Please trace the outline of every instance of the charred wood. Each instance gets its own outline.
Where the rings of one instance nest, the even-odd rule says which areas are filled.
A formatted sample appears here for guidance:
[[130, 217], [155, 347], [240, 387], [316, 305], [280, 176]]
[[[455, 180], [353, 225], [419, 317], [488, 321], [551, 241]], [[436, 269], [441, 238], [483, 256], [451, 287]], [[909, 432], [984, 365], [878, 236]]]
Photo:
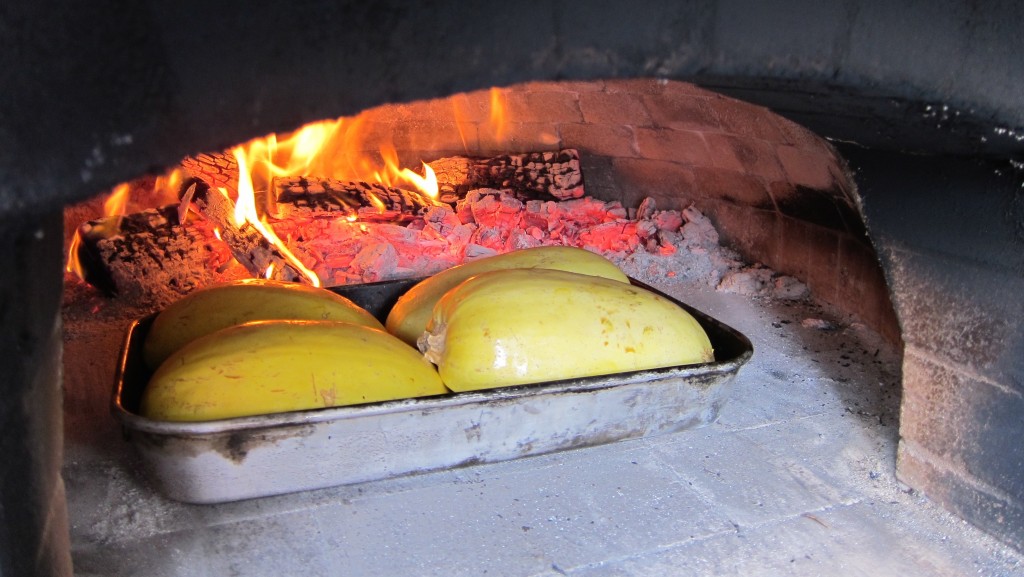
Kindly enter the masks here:
[[180, 162], [180, 166], [191, 176], [201, 180], [209, 186], [225, 188], [232, 195], [237, 194], [238, 172], [238, 167], [234, 158], [226, 153], [203, 153], [187, 157]]
[[182, 196], [191, 194], [192, 205], [196, 207], [200, 214], [218, 228], [222, 240], [227, 244], [236, 260], [240, 263], [254, 276], [294, 282], [309, 282], [305, 276], [280, 249], [272, 244], [255, 225], [248, 221], [241, 224], [235, 224], [235, 203], [224, 194], [197, 178], [193, 178], [183, 186]]
[[79, 243], [76, 254], [87, 282], [110, 296], [116, 295], [136, 304], [165, 305], [197, 288], [218, 280], [232, 264], [231, 254], [201, 222], [180, 225], [175, 204], [128, 215], [105, 217], [83, 223], [78, 230]]
[[437, 203], [422, 193], [386, 186], [382, 184], [359, 181], [345, 181], [328, 178], [300, 177], [278, 177], [273, 180], [272, 187], [280, 218], [325, 216], [330, 217], [353, 216], [362, 221], [381, 222], [409, 222]]
[[472, 189], [494, 189], [509, 190], [522, 200], [566, 200], [583, 197], [584, 193], [584, 184], [577, 151], [573, 149], [564, 149], [553, 152], [537, 152], [513, 155], [504, 155], [487, 158], [457, 156], [439, 159], [428, 163], [438, 178], [440, 199], [451, 204], [462, 199]]

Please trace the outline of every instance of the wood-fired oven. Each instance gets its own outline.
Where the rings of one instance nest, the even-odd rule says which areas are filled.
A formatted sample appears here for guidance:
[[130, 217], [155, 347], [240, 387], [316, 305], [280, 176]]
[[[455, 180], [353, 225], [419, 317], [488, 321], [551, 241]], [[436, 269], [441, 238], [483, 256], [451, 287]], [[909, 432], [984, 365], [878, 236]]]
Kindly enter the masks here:
[[[1024, 327], [1024, 179], [1019, 172], [1024, 139], [1023, 64], [1017, 53], [1024, 10], [1010, 2], [948, 3], [938, 7], [853, 0], [843, 2], [571, 3], [508, 2], [258, 3], [233, 7], [195, 3], [29, 4], [1, 9], [0, 228], [10, 267], [0, 283], [6, 396], [0, 406], [5, 462], [0, 478], [0, 573], [69, 574], [68, 520], [60, 471], [65, 420], [61, 385], [64, 207], [108, 191], [116, 184], [175, 165], [183, 156], [222, 150], [256, 136], [295, 129], [305, 122], [372, 111], [406, 153], [496, 153], [579, 147], [591, 193], [633, 207], [649, 195], [663, 208], [701, 208], [743, 256], [800, 278], [823, 300], [859, 317], [903, 351], [898, 478], [1012, 547], [1024, 540]], [[518, 115], [513, 134], [500, 141], [478, 132], [471, 147], [456, 129], [451, 102], [484, 103], [492, 86], [501, 87]], [[423, 134], [445, 137], [425, 145]]]

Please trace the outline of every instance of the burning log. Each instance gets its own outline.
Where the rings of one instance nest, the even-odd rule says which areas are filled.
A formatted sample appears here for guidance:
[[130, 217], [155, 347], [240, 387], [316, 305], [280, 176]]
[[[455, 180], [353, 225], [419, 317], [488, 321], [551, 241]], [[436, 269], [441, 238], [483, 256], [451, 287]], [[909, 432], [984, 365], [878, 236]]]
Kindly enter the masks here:
[[444, 202], [453, 203], [465, 197], [468, 191], [476, 189], [499, 189], [510, 190], [522, 200], [566, 200], [583, 197], [584, 193], [584, 184], [577, 151], [573, 149], [564, 149], [556, 152], [538, 152], [514, 155], [504, 155], [488, 158], [466, 157], [461, 156], [444, 158], [428, 163], [437, 176], [440, 198]]
[[[203, 224], [205, 235], [181, 226], [178, 234], [196, 244], [216, 242], [252, 275], [299, 282], [316, 276], [327, 285], [366, 282], [428, 274], [478, 256], [543, 245], [565, 245], [624, 256], [642, 248], [651, 253], [671, 254], [683, 220], [677, 212], [656, 210], [653, 200], [646, 200], [632, 216], [620, 203], [608, 203], [584, 196], [578, 156], [574, 150], [482, 158], [454, 157], [430, 163], [448, 200], [459, 198], [455, 204], [442, 203], [420, 193], [378, 184], [308, 176], [277, 177], [269, 182], [267, 220], [259, 223], [253, 215], [238, 225], [232, 197], [218, 189], [237, 189], [238, 165], [232, 155], [204, 154], [185, 159], [180, 165], [191, 174], [179, 189], [180, 204], [177, 222], [185, 219], [189, 206], [204, 217], [189, 224]], [[163, 210], [173, 217], [173, 206]]]
[[[309, 176], [274, 177], [270, 188], [281, 218], [292, 217], [355, 215], [359, 220], [377, 222], [408, 222], [427, 208], [438, 203], [421, 193], [362, 181], [348, 181], [325, 177]], [[231, 194], [235, 194], [238, 178], [238, 166], [233, 156], [223, 153], [204, 153], [181, 160], [180, 166], [192, 177], [200, 180], [210, 187], [224, 188]]]
[[133, 303], [164, 305], [202, 286], [232, 277], [230, 269], [232, 262], [228, 249], [201, 223], [180, 224], [175, 204], [124, 216], [109, 216], [83, 223], [78, 230], [78, 245], [75, 254], [84, 280], [109, 295], [117, 295]]
[[354, 216], [360, 221], [381, 222], [409, 222], [437, 203], [425, 195], [417, 192], [386, 186], [382, 184], [359, 181], [345, 181], [329, 178], [297, 177], [276, 177], [272, 185], [280, 218], [325, 216], [329, 217]]
[[[438, 179], [440, 201], [453, 204], [465, 197], [468, 191], [476, 189], [498, 189], [509, 190], [522, 200], [568, 200], [584, 196], [584, 184], [578, 153], [574, 148], [554, 151], [484, 157], [459, 156], [442, 158], [428, 163]], [[381, 185], [312, 176], [274, 178], [273, 188], [279, 203], [296, 206], [301, 210], [338, 211], [374, 208], [380, 212], [380, 205], [369, 197], [374, 197], [383, 202], [385, 212], [392, 211], [418, 210], [432, 203], [418, 193]], [[238, 167], [233, 157], [225, 153], [202, 153], [182, 160], [180, 165], [186, 172], [213, 187], [222, 187], [234, 194], [238, 175]]]
[[191, 202], [205, 218], [211, 221], [220, 230], [220, 238], [227, 244], [236, 260], [254, 275], [280, 280], [295, 282], [310, 282], [303, 273], [300, 264], [271, 242], [254, 223], [247, 221], [237, 225], [235, 219], [235, 206], [231, 199], [210, 187], [207, 183], [197, 178], [192, 178], [186, 185], [182, 196], [185, 201], [191, 196]]
[[180, 162], [180, 166], [191, 176], [199, 179], [209, 186], [225, 188], [231, 194], [237, 194], [238, 172], [238, 164], [230, 154], [224, 153], [202, 153], [192, 157], [186, 157]]

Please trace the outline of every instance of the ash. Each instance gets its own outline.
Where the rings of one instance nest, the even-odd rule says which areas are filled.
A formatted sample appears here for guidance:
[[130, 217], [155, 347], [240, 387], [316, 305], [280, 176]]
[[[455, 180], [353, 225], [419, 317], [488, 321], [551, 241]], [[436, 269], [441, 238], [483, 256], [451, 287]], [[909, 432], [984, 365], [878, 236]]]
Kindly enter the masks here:
[[[638, 209], [627, 209], [618, 201], [605, 202], [588, 196], [567, 200], [520, 199], [508, 190], [474, 189], [456, 204], [429, 207], [404, 224], [349, 220], [336, 214], [288, 217], [273, 222], [273, 228], [302, 263], [316, 273], [325, 286], [331, 286], [424, 277], [462, 263], [515, 250], [541, 246], [576, 246], [605, 256], [633, 278], [652, 286], [663, 282], [696, 283], [724, 293], [786, 301], [805, 301], [812, 296], [804, 283], [759, 264], [746, 264], [738, 253], [722, 244], [712, 221], [693, 206], [682, 210], [657, 210], [652, 199], [645, 200]], [[90, 321], [123, 323], [159, 310], [200, 287], [253, 275], [230, 256], [231, 251], [214, 233], [213, 227], [202, 219], [190, 219], [185, 226], [152, 227], [151, 209], [134, 216], [150, 225], [125, 229], [109, 240], [99, 241], [98, 249], [110, 252], [107, 271], [117, 288], [113, 299], [68, 274], [66, 280], [64, 316], [73, 328], [78, 317], [91, 317]], [[177, 210], [173, 205], [159, 210]]]
[[634, 278], [650, 284], [666, 279], [699, 281], [718, 290], [755, 297], [798, 300], [810, 295], [806, 286], [797, 279], [781, 275], [761, 265], [747, 265], [736, 252], [720, 245], [719, 234], [708, 218], [693, 206], [682, 210], [657, 210], [652, 199], [646, 200], [637, 211], [630, 211], [617, 201], [605, 202], [589, 197], [560, 201], [522, 200], [507, 190], [482, 189], [469, 192], [455, 207], [439, 206], [430, 208], [406, 226], [350, 221], [340, 218], [293, 218], [275, 223], [275, 229], [304, 264], [329, 285], [337, 285], [425, 276], [467, 261], [526, 248], [555, 245], [580, 247], [605, 256]]

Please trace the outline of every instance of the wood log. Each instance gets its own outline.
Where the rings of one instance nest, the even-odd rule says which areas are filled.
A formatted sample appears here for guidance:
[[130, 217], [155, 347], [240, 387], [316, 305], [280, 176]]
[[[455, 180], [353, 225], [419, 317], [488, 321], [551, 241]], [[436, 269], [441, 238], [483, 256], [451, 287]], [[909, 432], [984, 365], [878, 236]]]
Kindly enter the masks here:
[[224, 151], [220, 153], [203, 153], [187, 157], [180, 162], [180, 166], [192, 177], [198, 178], [209, 186], [225, 188], [232, 196], [237, 196], [238, 167], [234, 157]]
[[294, 216], [305, 217], [326, 217], [353, 216], [361, 221], [402, 223], [410, 221], [430, 208], [439, 204], [423, 193], [386, 186], [382, 184], [359, 181], [345, 181], [329, 178], [299, 177], [277, 177], [273, 179], [272, 188], [278, 211], [277, 217], [283, 219]]
[[182, 197], [191, 193], [192, 203], [203, 217], [211, 221], [219, 230], [221, 239], [227, 244], [235, 258], [241, 264], [254, 276], [294, 282], [311, 282], [284, 252], [274, 245], [252, 223], [247, 222], [237, 225], [234, 218], [235, 206], [232, 200], [200, 179], [194, 177], [183, 184]]
[[[558, 151], [536, 152], [485, 157], [458, 156], [442, 158], [428, 163], [438, 178], [440, 201], [453, 204], [462, 199], [469, 190], [485, 188], [510, 190], [521, 200], [566, 200], [585, 196], [584, 184], [578, 153], [575, 149], [563, 149]], [[279, 198], [290, 187], [297, 186], [303, 190], [295, 192], [294, 200], [299, 203], [309, 201], [308, 206], [327, 211], [338, 210], [345, 205], [357, 209], [367, 204], [350, 204], [365, 198], [365, 193], [352, 189], [356, 184], [388, 190], [374, 190], [382, 199], [394, 195], [394, 190], [377, 184], [357, 183], [313, 176], [276, 178], [282, 183], [271, 186]], [[226, 153], [202, 153], [182, 160], [181, 165], [190, 175], [200, 178], [211, 186], [225, 188], [234, 196], [237, 180], [237, 165], [233, 157]], [[285, 195], [284, 204], [294, 203]], [[409, 207], [409, 202], [397, 204]], [[398, 210], [395, 206], [386, 210]]]
[[522, 200], [566, 200], [583, 197], [584, 187], [578, 152], [573, 149], [564, 149], [553, 152], [537, 152], [513, 155], [504, 155], [487, 158], [473, 157], [447, 157], [428, 163], [438, 179], [440, 200], [453, 203], [464, 198], [468, 191], [482, 188], [509, 190]]
[[236, 276], [230, 271], [233, 260], [226, 246], [218, 240], [204, 223], [190, 222], [185, 226], [179, 224], [176, 205], [169, 205], [129, 215], [104, 217], [83, 223], [77, 231], [79, 242], [76, 252], [85, 281], [110, 296], [116, 296], [139, 306], [152, 305], [163, 306], [199, 287]]

